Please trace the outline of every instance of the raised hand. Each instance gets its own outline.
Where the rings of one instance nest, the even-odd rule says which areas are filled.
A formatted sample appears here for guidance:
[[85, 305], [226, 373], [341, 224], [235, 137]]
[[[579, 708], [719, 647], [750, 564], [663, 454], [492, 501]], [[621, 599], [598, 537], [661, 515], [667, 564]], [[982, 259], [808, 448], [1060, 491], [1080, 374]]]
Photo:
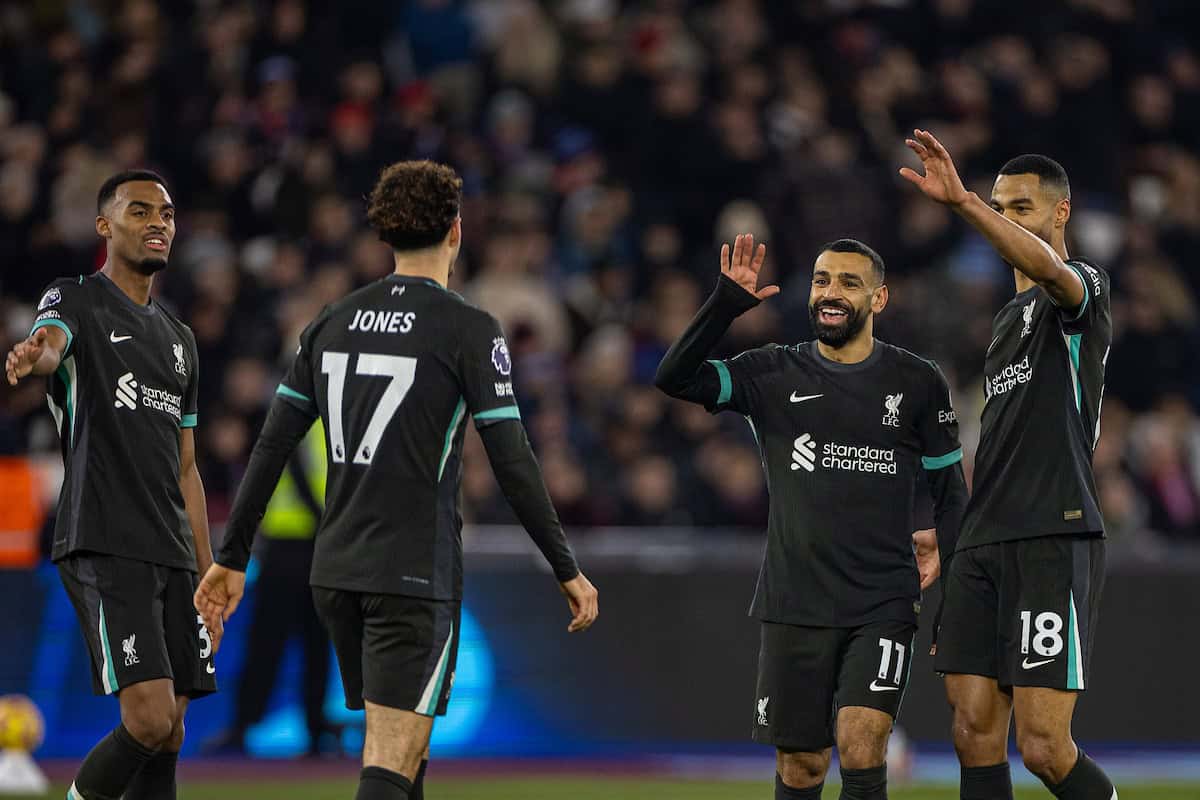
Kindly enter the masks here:
[[916, 153], [921, 160], [925, 174], [921, 175], [906, 166], [899, 170], [900, 175], [915, 185], [930, 198], [947, 205], [960, 205], [966, 202], [970, 195], [964, 186], [950, 155], [944, 146], [928, 131], [914, 129], [913, 138], [906, 139], [906, 145]]
[[45, 352], [48, 334], [47, 329], [43, 327], [38, 329], [26, 339], [14, 345], [12, 350], [7, 354], [6, 363], [6, 374], [9, 384], [13, 386], [17, 385], [18, 381], [30, 374]]
[[736, 236], [731, 255], [729, 243], [723, 244], [721, 251], [721, 272], [737, 283], [745, 290], [761, 301], [780, 292], [780, 287], [774, 284], [758, 289], [759, 274], [765, 260], [766, 250], [765, 245], [759, 244], [756, 251], [754, 247], [754, 238], [752, 234], [744, 234]]

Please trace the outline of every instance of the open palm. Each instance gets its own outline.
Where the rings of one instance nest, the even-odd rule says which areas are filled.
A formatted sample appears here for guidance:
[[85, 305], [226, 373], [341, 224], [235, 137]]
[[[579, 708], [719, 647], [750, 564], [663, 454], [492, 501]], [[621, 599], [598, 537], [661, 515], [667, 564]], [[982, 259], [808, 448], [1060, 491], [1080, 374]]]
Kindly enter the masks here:
[[758, 289], [759, 274], [765, 260], [766, 250], [765, 245], [759, 244], [756, 251], [754, 245], [754, 238], [752, 234], [744, 234], [736, 236], [731, 255], [729, 243], [723, 245], [721, 251], [721, 272], [759, 300], [763, 300], [780, 292], [779, 285], [771, 285]]
[[923, 175], [905, 166], [899, 170], [901, 176], [917, 186], [930, 198], [945, 204], [958, 205], [965, 202], [969, 197], [950, 155], [944, 146], [928, 131], [914, 129], [914, 138], [906, 139], [906, 145], [916, 153], [921, 160], [925, 174]]

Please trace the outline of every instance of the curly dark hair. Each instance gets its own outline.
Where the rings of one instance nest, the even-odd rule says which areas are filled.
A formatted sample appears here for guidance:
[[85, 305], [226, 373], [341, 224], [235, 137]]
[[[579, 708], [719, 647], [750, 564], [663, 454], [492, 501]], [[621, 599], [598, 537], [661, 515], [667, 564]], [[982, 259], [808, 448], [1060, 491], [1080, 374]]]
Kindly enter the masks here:
[[397, 162], [385, 168], [368, 197], [367, 219], [382, 240], [398, 251], [415, 250], [432, 246], [442, 241], [459, 215], [463, 181], [452, 168], [426, 160]]

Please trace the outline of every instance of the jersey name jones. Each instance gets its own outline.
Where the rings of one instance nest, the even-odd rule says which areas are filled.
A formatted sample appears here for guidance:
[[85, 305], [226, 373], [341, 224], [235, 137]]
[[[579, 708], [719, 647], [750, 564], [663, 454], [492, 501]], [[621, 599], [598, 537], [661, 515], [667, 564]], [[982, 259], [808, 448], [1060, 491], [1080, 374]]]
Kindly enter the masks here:
[[412, 328], [415, 321], [416, 312], [407, 312], [379, 310], [368, 310], [356, 309], [354, 318], [347, 328], [352, 331], [383, 333], [408, 333]]

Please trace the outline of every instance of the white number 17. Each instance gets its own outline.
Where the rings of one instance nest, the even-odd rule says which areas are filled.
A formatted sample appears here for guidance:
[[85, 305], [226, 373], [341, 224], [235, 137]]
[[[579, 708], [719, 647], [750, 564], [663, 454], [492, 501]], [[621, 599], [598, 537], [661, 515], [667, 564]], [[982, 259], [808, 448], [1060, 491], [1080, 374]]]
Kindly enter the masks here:
[[[357, 356], [356, 373], [360, 375], [382, 376], [391, 378], [371, 417], [360, 444], [354, 453], [353, 464], [371, 465], [378, 444], [391, 419], [414, 383], [417, 358], [377, 354], [362, 353]], [[322, 356], [322, 372], [329, 375], [328, 395], [329, 433], [333, 462], [345, 463], [345, 440], [342, 413], [344, 387], [350, 353], [327, 351]]]

